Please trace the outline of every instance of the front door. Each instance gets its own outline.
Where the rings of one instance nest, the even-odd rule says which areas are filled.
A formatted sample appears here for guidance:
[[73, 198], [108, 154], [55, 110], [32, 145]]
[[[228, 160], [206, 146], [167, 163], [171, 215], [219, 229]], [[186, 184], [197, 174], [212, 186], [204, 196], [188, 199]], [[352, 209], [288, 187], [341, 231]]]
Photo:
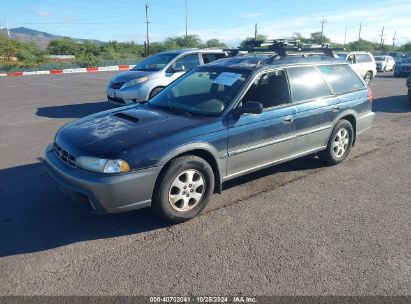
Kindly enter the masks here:
[[266, 72], [255, 77], [254, 81], [240, 102], [239, 106], [249, 101], [258, 102], [262, 103], [264, 109], [261, 114], [245, 114], [238, 117], [231, 115], [228, 121], [228, 154], [227, 177], [232, 178], [255, 170], [266, 166], [282, 159], [286, 158], [293, 153], [295, 142], [294, 107], [290, 102], [290, 96], [287, 78], [284, 70], [276, 70], [274, 71]]

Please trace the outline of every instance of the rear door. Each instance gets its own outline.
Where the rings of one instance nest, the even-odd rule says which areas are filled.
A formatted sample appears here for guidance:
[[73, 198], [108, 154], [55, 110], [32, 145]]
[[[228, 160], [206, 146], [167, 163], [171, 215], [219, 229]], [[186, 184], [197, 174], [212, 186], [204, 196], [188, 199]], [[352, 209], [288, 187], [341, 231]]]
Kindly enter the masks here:
[[296, 154], [306, 153], [317, 149], [326, 145], [327, 140], [332, 127], [332, 122], [340, 110], [336, 100], [320, 72], [315, 66], [302, 66], [287, 68], [287, 72], [290, 84], [292, 99], [296, 112], [295, 116], [296, 138]]

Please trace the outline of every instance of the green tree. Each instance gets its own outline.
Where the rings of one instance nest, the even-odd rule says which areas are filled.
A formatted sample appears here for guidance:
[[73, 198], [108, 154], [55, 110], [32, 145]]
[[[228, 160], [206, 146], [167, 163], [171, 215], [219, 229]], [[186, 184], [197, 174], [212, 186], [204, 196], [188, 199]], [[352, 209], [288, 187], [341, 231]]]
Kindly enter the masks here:
[[226, 48], [227, 46], [226, 44], [222, 42], [217, 39], [210, 39], [205, 42], [205, 46], [211, 48], [215, 47]]
[[53, 40], [50, 42], [46, 50], [49, 54], [56, 55], [75, 55], [79, 54], [80, 49], [80, 45], [74, 40], [70, 38], [58, 38], [60, 39]]
[[321, 32], [315, 32], [310, 34], [310, 39], [309, 39], [312, 43], [321, 45], [321, 44], [323, 40], [323, 43], [329, 43], [332, 41], [329, 38], [324, 35], [321, 38]]
[[[239, 46], [240, 48], [244, 48], [247, 47], [247, 43], [251, 43], [250, 42], [255, 40], [254, 37], [246, 37], [246, 39], [242, 41], [241, 42]], [[267, 40], [267, 36], [262, 34], [258, 34], [256, 37], [256, 40], [259, 41], [263, 41]]]

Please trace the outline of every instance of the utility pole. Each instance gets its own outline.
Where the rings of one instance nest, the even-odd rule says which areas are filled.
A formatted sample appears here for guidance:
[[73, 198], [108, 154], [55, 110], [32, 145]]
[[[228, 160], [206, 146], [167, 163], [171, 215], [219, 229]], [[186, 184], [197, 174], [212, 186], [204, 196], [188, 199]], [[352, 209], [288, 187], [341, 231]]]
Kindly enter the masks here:
[[358, 39], [358, 52], [360, 49], [360, 45], [361, 35], [362, 23], [360, 22], [359, 32]]
[[11, 38], [8, 26], [7, 20], [5, 17], [4, 22], [6, 28], [7, 34], [9, 39], [11, 39]]
[[394, 35], [392, 39], [393, 43], [392, 44], [392, 51], [394, 51], [395, 47], [396, 33], [396, 29], [394, 32]]
[[255, 32], [254, 39], [257, 40], [258, 25], [256, 22], [255, 27]]
[[343, 48], [345, 48], [346, 40], [347, 30], [347, 26], [346, 24], [344, 39]]
[[323, 34], [324, 28], [324, 24], [328, 21], [323, 17], [321, 21], [320, 20], [321, 24], [321, 46], [325, 45], [324, 44], [324, 38]]
[[147, 51], [146, 55], [149, 56], [150, 54], [150, 50], [149, 33], [149, 23], [150, 23], [148, 19], [148, 8], [150, 7], [148, 3], [149, 2], [146, 2], [145, 7], [146, 24], [146, 37], [147, 47]]
[[384, 45], [384, 27], [383, 25], [382, 31], [380, 35], [381, 38], [380, 43], [380, 51], [383, 51]]
[[188, 35], [188, 17], [187, 4], [187, 0], [185, 0], [185, 34], [187, 38]]

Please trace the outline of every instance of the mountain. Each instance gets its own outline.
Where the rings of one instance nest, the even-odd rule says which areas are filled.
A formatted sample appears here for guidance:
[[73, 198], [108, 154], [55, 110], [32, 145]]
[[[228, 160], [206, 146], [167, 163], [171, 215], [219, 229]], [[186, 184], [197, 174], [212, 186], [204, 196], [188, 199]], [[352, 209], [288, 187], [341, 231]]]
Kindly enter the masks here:
[[[22, 27], [17, 28], [12, 28], [9, 30], [11, 38], [21, 41], [32, 41], [37, 44], [41, 48], [46, 48], [51, 40], [62, 38], [65, 36], [54, 35], [46, 32], [38, 31], [33, 29]], [[98, 44], [104, 44], [104, 42], [97, 40], [90, 39], [91, 42]], [[84, 41], [88, 39], [82, 39], [72, 38], [76, 41], [80, 43], [84, 42]], [[7, 31], [4, 29], [0, 29], [0, 34], [7, 34]]]

